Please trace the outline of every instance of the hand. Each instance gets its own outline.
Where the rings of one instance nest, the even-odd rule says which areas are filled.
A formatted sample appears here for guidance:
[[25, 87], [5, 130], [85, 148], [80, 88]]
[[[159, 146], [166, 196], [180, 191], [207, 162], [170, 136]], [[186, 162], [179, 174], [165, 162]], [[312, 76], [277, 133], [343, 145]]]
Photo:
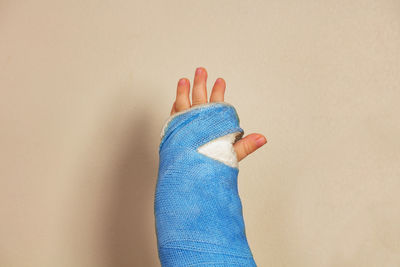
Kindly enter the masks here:
[[[178, 83], [176, 97], [175, 101], [172, 106], [171, 115], [177, 112], [181, 112], [197, 105], [203, 104], [208, 102], [206, 85], [207, 79], [207, 72], [205, 68], [197, 68], [195, 73], [192, 94], [192, 104], [189, 97], [190, 91], [190, 81], [186, 78], [181, 78]], [[258, 133], [252, 133], [238, 141], [233, 145], [237, 156], [238, 161], [240, 161], [247, 156], [255, 151], [267, 142], [266, 138], [262, 135]], [[210, 98], [210, 102], [223, 102], [226, 85], [224, 79], [219, 78], [215, 81]]]

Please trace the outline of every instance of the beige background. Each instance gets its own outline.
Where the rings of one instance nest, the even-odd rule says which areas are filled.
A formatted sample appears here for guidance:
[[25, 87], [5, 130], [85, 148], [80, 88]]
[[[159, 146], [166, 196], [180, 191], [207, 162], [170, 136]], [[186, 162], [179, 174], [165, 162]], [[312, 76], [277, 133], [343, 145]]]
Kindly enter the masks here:
[[186, 76], [192, 78], [196, 66], [204, 66], [209, 70], [210, 85], [219, 76], [225, 77], [228, 85], [226, 100], [236, 106], [246, 133], [257, 131], [265, 134], [270, 142], [263, 149], [241, 162], [239, 181], [249, 242], [259, 266], [363, 266], [400, 267], [400, 2], [396, 0], [314, 1], [210, 1], [3, 1], [0, 8], [0, 266], [18, 266], [51, 267], [158, 266], [153, 215], [153, 196], [158, 164], [157, 148], [160, 130], [170, 111], [178, 78]]

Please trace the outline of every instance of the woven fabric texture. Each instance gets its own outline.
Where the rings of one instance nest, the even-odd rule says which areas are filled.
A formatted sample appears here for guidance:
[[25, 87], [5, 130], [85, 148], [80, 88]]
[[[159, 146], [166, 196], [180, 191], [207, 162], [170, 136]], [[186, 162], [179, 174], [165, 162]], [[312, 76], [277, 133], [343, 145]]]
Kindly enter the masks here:
[[197, 148], [219, 137], [236, 132], [240, 138], [244, 132], [239, 125], [239, 119], [233, 106], [223, 102], [206, 104], [178, 114], [170, 118], [163, 130], [159, 151], [160, 158], [154, 208], [159, 255], [162, 266], [256, 266], [246, 238], [242, 209], [237, 187], [238, 168], [229, 166], [219, 161], [198, 153]]

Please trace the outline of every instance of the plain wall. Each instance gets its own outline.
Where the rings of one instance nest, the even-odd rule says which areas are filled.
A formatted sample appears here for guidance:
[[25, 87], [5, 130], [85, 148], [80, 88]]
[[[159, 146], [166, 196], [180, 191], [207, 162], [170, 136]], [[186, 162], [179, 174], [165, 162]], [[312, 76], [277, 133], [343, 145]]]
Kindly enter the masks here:
[[239, 189], [243, 204], [249, 242], [258, 266], [334, 267], [361, 266], [400, 267], [400, 2], [396, 0], [266, 1], [225, 0], [221, 1], [3, 1], [0, 7], [0, 265], [10, 267], [81, 267], [158, 266], [153, 213], [153, 196], [157, 173], [159, 136], [174, 99], [177, 80], [181, 77], [193, 78], [195, 67], [204, 66], [209, 72], [209, 88], [218, 76], [227, 80], [226, 101], [236, 106], [245, 133], [258, 132], [266, 135], [269, 144], [240, 163]]

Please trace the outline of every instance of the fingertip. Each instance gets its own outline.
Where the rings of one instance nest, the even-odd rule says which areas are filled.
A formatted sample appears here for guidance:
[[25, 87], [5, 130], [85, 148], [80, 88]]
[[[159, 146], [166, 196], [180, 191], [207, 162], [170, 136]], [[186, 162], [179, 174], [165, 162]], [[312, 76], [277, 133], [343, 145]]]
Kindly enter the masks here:
[[226, 83], [224, 79], [222, 78], [217, 78], [217, 79], [215, 83], [215, 87], [220, 89], [224, 94], [226, 87]]
[[206, 77], [207, 75], [207, 70], [203, 67], [197, 67], [195, 73], [197, 75], [205, 74]]
[[186, 78], [182, 78], [180, 79], [179, 79], [177, 87], [177, 94], [188, 94], [190, 90], [190, 83], [188, 79]]
[[180, 80], [179, 78], [178, 85], [179, 86], [184, 86], [190, 83], [189, 79], [187, 78], [181, 78]]
[[224, 84], [225, 86], [226, 83], [224, 79], [222, 78], [217, 78], [216, 81], [216, 83]]
[[256, 134], [254, 138], [255, 142], [255, 143], [257, 147], [258, 148], [266, 144], [267, 142], [267, 141], [266, 137], [260, 134]]
[[190, 83], [188, 79], [186, 78], [183, 78], [179, 79], [176, 93], [175, 108], [175, 112], [183, 111], [184, 110], [190, 108], [190, 100], [189, 96], [190, 90]]
[[183, 85], [186, 83], [186, 79], [185, 78], [181, 78], [180, 80], [179, 78], [178, 85], [178, 86]]

